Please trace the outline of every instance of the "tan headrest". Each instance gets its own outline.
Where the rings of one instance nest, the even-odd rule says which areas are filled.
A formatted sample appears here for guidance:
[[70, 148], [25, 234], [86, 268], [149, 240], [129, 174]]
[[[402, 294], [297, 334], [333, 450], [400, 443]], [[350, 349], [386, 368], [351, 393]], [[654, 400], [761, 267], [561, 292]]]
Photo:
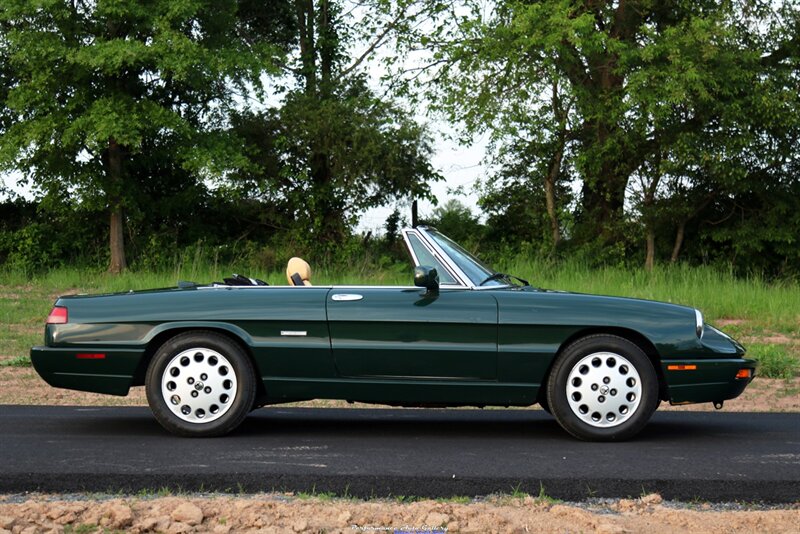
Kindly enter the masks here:
[[298, 274], [303, 281], [304, 285], [308, 286], [312, 285], [310, 281], [311, 275], [311, 269], [308, 263], [299, 257], [292, 257], [288, 263], [286, 273], [289, 285], [295, 285], [292, 279], [292, 274]]

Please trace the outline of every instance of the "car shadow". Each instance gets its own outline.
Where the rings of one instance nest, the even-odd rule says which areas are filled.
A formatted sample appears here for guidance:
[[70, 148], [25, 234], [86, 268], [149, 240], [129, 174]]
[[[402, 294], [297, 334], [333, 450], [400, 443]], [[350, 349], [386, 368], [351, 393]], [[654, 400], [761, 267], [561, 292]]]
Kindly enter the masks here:
[[525, 410], [421, 409], [398, 409], [394, 408], [352, 409], [324, 408], [318, 409], [273, 407], [263, 408], [252, 413], [235, 432], [240, 435], [294, 434], [298, 435], [333, 434], [361, 437], [376, 436], [386, 437], [433, 436], [466, 436], [519, 437], [533, 435], [543, 436], [559, 431], [559, 427], [552, 417], [541, 411]]
[[[478, 439], [507, 440], [522, 439], [543, 442], [552, 440], [575, 443], [579, 442], [561, 428], [552, 416], [541, 410], [509, 409], [417, 409], [377, 408], [365, 409], [270, 407], [252, 411], [242, 424], [228, 435], [237, 439], [287, 437], [314, 439], [324, 437], [371, 439]], [[162, 428], [146, 408], [129, 408], [123, 409], [105, 408], [101, 410], [81, 412], [78, 417], [67, 417], [49, 422], [50, 430], [57, 433], [87, 436], [161, 438], [184, 439], [172, 435]], [[695, 413], [657, 413], [649, 423], [631, 442], [681, 443], [695, 440], [730, 439], [731, 435], [745, 432], [740, 425]]]
[[[330, 435], [355, 437], [367, 439], [376, 437], [387, 438], [468, 438], [558, 440], [577, 441], [561, 428], [552, 416], [541, 410], [507, 409], [476, 410], [472, 409], [344, 409], [326, 408], [318, 409], [273, 407], [260, 409], [252, 413], [233, 434], [240, 436], [255, 436], [280, 435], [309, 436]], [[668, 421], [657, 419], [650, 422], [633, 441], [677, 441], [714, 433], [707, 422], [686, 418], [682, 420], [674, 418]]]

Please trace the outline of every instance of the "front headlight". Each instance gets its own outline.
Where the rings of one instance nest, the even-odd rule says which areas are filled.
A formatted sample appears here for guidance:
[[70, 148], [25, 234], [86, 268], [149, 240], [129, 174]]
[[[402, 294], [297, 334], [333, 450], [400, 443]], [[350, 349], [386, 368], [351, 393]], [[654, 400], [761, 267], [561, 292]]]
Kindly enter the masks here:
[[704, 331], [704, 319], [702, 313], [697, 309], [695, 309], [696, 327], [696, 333], [698, 338], [702, 338]]

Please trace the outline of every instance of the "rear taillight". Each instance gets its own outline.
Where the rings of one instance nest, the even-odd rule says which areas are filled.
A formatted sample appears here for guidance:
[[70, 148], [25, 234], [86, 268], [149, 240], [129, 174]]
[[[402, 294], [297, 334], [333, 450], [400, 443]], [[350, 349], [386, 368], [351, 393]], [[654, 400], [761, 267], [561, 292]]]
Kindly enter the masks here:
[[68, 322], [68, 309], [65, 307], [55, 306], [47, 317], [46, 324], [64, 324]]

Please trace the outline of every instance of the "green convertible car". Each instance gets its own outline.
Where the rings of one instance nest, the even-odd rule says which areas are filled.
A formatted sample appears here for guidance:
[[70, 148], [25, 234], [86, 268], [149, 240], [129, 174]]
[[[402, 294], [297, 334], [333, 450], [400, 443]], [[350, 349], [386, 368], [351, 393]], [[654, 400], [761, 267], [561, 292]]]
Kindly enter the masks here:
[[263, 405], [321, 398], [405, 406], [542, 406], [572, 435], [585, 440], [623, 440], [640, 432], [662, 400], [675, 404], [711, 402], [717, 407], [740, 394], [755, 375], [756, 366], [738, 342], [706, 323], [697, 309], [659, 302], [552, 291], [533, 287], [522, 279], [493, 271], [433, 227], [415, 227], [402, 231], [415, 266], [413, 286], [313, 286], [308, 264], [297, 257], [289, 261], [286, 286], [272, 286], [240, 276], [207, 285], [183, 283], [173, 288], [104, 295], [60, 297], [47, 320], [44, 346], [30, 349], [34, 368], [51, 386], [125, 396], [131, 387], [144, 385], [154, 417], [170, 432], [187, 436], [217, 436], [233, 431], [253, 409]]

